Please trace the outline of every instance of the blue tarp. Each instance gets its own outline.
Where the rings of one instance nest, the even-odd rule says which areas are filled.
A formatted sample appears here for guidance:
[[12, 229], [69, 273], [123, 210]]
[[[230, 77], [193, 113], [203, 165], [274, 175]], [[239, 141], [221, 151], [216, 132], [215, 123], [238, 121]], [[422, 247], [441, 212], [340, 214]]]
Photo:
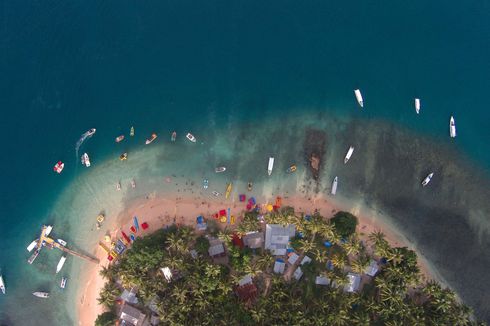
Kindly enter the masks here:
[[324, 242], [325, 247], [327, 247], [327, 248], [332, 246], [331, 242], [327, 241]]
[[202, 224], [204, 221], [204, 220], [203, 216], [198, 216], [197, 218], [197, 222], [198, 224]]

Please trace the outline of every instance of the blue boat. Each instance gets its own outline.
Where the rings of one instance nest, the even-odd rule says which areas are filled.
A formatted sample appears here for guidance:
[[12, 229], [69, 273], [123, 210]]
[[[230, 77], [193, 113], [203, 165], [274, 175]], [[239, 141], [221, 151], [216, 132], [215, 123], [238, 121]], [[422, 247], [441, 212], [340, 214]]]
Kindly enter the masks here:
[[132, 232], [130, 235], [130, 238], [133, 243], [135, 240], [135, 236]]
[[134, 216], [133, 219], [133, 223], [136, 229], [136, 231], [139, 231], [139, 225], [138, 220], [136, 216]]

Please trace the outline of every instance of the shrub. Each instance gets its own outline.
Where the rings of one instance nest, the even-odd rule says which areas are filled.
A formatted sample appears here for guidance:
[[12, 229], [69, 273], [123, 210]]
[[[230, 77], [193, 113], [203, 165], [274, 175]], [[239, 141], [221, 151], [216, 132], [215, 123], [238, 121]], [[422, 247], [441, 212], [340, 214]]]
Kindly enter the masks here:
[[105, 312], [97, 316], [97, 318], [95, 322], [95, 326], [110, 326], [114, 325], [117, 319], [117, 316], [111, 311], [107, 311], [109, 312]]
[[350, 213], [341, 211], [335, 214], [331, 221], [331, 222], [338, 234], [345, 238], [346, 238], [355, 233], [356, 227], [358, 223], [357, 217]]

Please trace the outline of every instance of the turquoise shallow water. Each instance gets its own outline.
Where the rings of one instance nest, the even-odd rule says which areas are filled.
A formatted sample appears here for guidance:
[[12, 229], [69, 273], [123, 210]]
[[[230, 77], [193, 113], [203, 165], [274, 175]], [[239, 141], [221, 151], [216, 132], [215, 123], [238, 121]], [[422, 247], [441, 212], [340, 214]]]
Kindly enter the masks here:
[[[94, 167], [124, 150], [136, 150], [136, 141], [115, 145], [113, 139], [134, 124], [140, 144], [153, 130], [162, 135], [176, 129], [180, 135], [190, 129], [203, 136], [212, 150], [203, 159], [211, 164], [222, 160], [237, 168], [237, 178], [249, 178], [254, 169], [239, 163], [246, 158], [276, 150], [286, 159], [301, 159], [305, 130], [313, 127], [327, 130], [345, 128], [345, 132], [328, 134], [327, 149], [342, 148], [353, 140], [344, 138], [351, 133], [364, 140], [370, 155], [345, 185], [354, 198], [362, 198], [396, 216], [409, 212], [399, 222], [410, 235], [420, 234], [420, 225], [426, 223], [428, 233], [413, 239], [421, 244], [449, 280], [458, 285], [454, 270], [463, 271], [463, 266], [453, 266], [440, 257], [457, 242], [447, 243], [432, 234], [439, 232], [449, 238], [451, 228], [469, 236], [459, 244], [483, 259], [467, 274], [477, 278], [488, 264], [487, 245], [477, 239], [486, 237], [485, 227], [489, 210], [480, 196], [487, 192], [490, 149], [486, 94], [490, 84], [490, 24], [488, 3], [473, 1], [458, 3], [413, 1], [409, 4], [368, 1], [343, 3], [276, 1], [265, 3], [215, 1], [199, 4], [189, 1], [155, 1], [136, 3], [71, 1], [67, 2], [0, 3], [0, 89], [2, 172], [0, 263], [10, 294], [0, 298], [0, 321], [8, 325], [25, 325], [42, 315], [53, 324], [68, 325], [74, 322], [61, 303], [69, 294], [56, 293], [51, 304], [32, 300], [30, 292], [54, 286], [55, 253], [39, 257], [34, 266], [26, 265], [26, 247], [42, 223], [57, 222], [57, 231], [74, 235], [73, 226], [80, 222], [76, 205], [70, 206], [72, 199], [90, 174], [80, 168], [73, 148], [80, 134], [94, 126], [98, 133], [83, 146], [91, 155]], [[430, 203], [406, 187], [396, 187], [411, 174], [418, 180], [426, 169], [436, 169], [442, 176]], [[462, 292], [489, 319], [481, 294], [475, 289]], [[393, 157], [412, 162], [401, 177], [392, 169]], [[454, 113], [459, 135], [453, 142], [448, 139], [448, 118]], [[357, 109], [352, 89], [361, 88], [365, 101], [365, 110]], [[62, 175], [52, 174], [52, 165], [61, 158], [68, 165]], [[417, 117], [413, 110], [413, 97], [422, 98], [422, 113]], [[293, 136], [287, 137], [279, 131], [286, 120]], [[141, 169], [140, 175], [159, 175], [159, 171]], [[403, 195], [390, 197], [386, 190], [393, 187]], [[332, 161], [325, 170], [327, 180], [335, 166]], [[189, 165], [189, 170], [199, 174], [204, 168]], [[420, 220], [426, 215], [450, 217]], [[343, 124], [327, 119], [341, 116]], [[450, 202], [450, 211], [440, 210]], [[74, 237], [74, 244], [85, 240]], [[24, 310], [13, 309], [21, 303]]]

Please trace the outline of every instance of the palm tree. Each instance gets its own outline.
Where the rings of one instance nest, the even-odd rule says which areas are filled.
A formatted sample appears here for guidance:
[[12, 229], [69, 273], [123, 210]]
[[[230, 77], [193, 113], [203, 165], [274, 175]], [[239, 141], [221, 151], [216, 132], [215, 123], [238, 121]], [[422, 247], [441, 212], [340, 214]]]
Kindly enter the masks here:
[[304, 239], [300, 239], [299, 242], [300, 248], [303, 253], [307, 253], [311, 251], [315, 248], [315, 244], [312, 240]]
[[231, 243], [232, 239], [232, 237], [228, 229], [224, 229], [223, 231], [219, 231], [218, 235], [218, 239], [222, 241], [225, 245], [229, 247]]
[[347, 258], [344, 253], [337, 253], [332, 256], [331, 261], [333, 266], [341, 270], [342, 269], [343, 269], [346, 263], [347, 259]]
[[359, 274], [363, 274], [368, 266], [369, 266], [369, 261], [364, 257], [358, 257], [358, 258], [354, 260], [351, 264], [352, 271]]
[[325, 249], [326, 248], [315, 248], [314, 251], [315, 260], [322, 264], [327, 262], [329, 258]]
[[360, 242], [355, 234], [354, 234], [349, 237], [349, 239], [343, 244], [343, 248], [345, 249], [347, 255], [355, 255], [359, 254], [360, 250], [361, 250], [362, 246]]
[[266, 252], [263, 254], [257, 259], [256, 264], [259, 269], [265, 271], [271, 266], [274, 261], [274, 257], [268, 252]]
[[98, 303], [105, 306], [111, 309], [115, 302], [117, 297], [119, 296], [121, 291], [117, 288], [115, 284], [111, 282], [107, 282], [102, 289], [99, 294], [99, 296], [97, 299]]

